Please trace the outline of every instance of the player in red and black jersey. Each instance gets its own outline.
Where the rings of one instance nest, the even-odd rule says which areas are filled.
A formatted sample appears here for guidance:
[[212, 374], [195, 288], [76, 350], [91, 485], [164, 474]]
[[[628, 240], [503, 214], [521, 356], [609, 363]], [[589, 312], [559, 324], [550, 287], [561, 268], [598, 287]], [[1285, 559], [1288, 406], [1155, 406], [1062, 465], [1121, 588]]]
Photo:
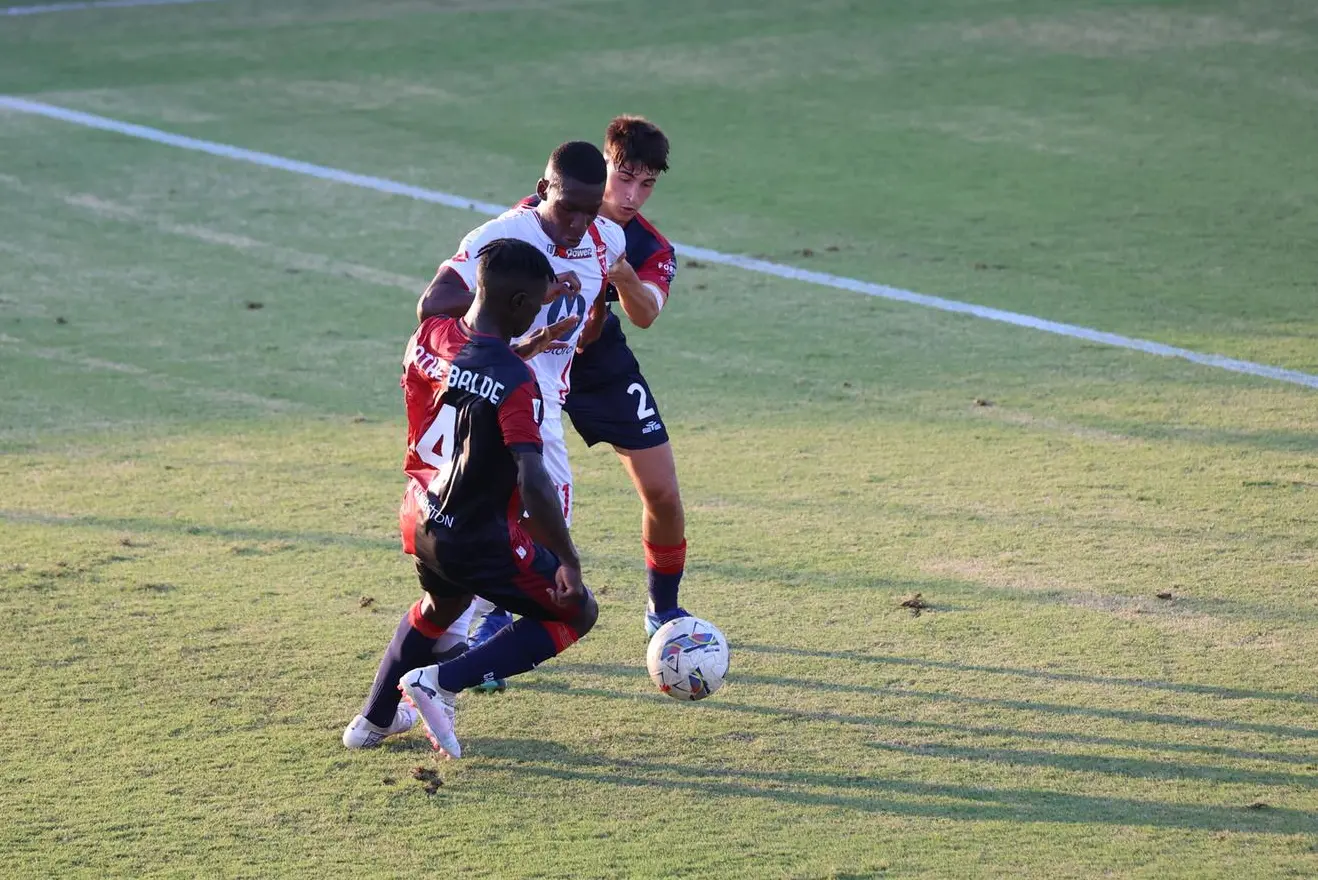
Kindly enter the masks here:
[[[421, 714], [434, 747], [456, 758], [461, 752], [453, 727], [454, 696], [464, 688], [522, 673], [565, 650], [593, 627], [597, 613], [596, 601], [582, 582], [579, 559], [566, 525], [556, 490], [544, 467], [539, 425], [544, 413], [539, 387], [528, 365], [508, 347], [510, 340], [526, 331], [546, 300], [556, 275], [542, 251], [525, 242], [498, 238], [480, 251], [474, 302], [464, 318], [434, 317], [421, 322], [405, 353], [402, 384], [407, 407], [408, 445], [404, 468], [409, 478], [400, 514], [404, 550], [414, 556], [424, 595], [404, 617], [381, 662], [367, 705], [343, 736], [350, 748], [376, 744], [398, 724], [396, 686]], [[436, 645], [476, 595], [523, 616], [492, 639], [466, 652], [460, 644], [444, 662], [433, 664]], [[523, 510], [535, 524], [537, 544], [521, 523]]]

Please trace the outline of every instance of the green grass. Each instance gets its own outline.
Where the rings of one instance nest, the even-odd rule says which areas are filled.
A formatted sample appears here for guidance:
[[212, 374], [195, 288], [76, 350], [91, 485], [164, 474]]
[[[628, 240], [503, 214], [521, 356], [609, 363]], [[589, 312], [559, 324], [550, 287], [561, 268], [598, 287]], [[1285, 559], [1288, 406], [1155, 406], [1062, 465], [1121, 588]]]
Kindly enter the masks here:
[[[491, 877], [1170, 877], [1304, 877], [1318, 874], [1318, 405], [1303, 388], [713, 266], [684, 266], [662, 322], [632, 336], [675, 439], [693, 548], [684, 601], [726, 629], [735, 651], [727, 690], [697, 706], [662, 699], [644, 677], [637, 501], [611, 453], [572, 446], [579, 482], [576, 532], [604, 610], [592, 635], [497, 698], [463, 697], [459, 726], [469, 758], [436, 765], [419, 735], [358, 755], [337, 742], [415, 585], [394, 533], [402, 431], [397, 368], [417, 290], [476, 215], [0, 111], [0, 745], [0, 875], [307, 876], [428, 872]], [[648, 213], [676, 239], [1303, 371], [1318, 372], [1315, 269], [1318, 16], [1297, 3], [789, 2], [266, 3], [228, 2], [16, 18], [0, 23], [0, 92], [498, 202], [525, 194], [554, 143], [597, 134], [614, 112], [645, 111], [673, 136], [675, 164]], [[432, 797], [409, 774], [434, 765], [445, 782]], [[915, 617], [897, 603], [916, 591], [933, 609]]]

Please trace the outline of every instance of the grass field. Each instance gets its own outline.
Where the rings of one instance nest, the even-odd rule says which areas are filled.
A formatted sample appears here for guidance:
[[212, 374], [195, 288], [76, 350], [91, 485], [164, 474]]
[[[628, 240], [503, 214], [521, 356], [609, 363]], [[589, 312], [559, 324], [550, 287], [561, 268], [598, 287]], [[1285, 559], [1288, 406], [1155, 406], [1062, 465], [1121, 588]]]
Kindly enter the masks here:
[[[638, 503], [611, 453], [572, 445], [579, 482], [575, 531], [602, 606], [600, 625], [580, 645], [491, 698], [463, 697], [459, 724], [469, 758], [438, 764], [418, 733], [370, 753], [346, 753], [338, 742], [416, 585], [395, 538], [403, 437], [397, 368], [420, 286], [479, 215], [0, 109], [0, 876], [927, 877], [1318, 877], [1318, 391], [710, 264], [683, 266], [662, 321], [631, 337], [663, 407], [680, 463], [692, 551], [684, 604], [723, 626], [735, 649], [728, 687], [706, 703], [681, 706], [657, 694], [644, 676]], [[558, 141], [597, 136], [614, 113], [644, 112], [674, 141], [673, 169], [646, 212], [675, 240], [1314, 374], [1318, 372], [1318, 14], [1308, 2], [998, 0], [918, 2], [346, 2], [225, 2], [0, 17], [0, 93], [502, 204], [526, 194]], [[433, 795], [410, 776], [421, 765], [443, 777]], [[898, 602], [918, 591], [933, 608], [915, 617]]]

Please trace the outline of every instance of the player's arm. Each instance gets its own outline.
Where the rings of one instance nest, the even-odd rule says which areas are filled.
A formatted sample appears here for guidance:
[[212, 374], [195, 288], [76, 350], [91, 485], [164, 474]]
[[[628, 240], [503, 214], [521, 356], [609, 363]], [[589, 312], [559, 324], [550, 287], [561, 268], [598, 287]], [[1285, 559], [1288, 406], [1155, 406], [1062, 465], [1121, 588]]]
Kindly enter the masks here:
[[559, 558], [561, 565], [580, 570], [580, 561], [563, 514], [561, 499], [544, 465], [541, 453], [530, 446], [520, 446], [512, 450], [518, 469], [518, 484], [521, 501], [531, 521], [535, 523], [536, 534], [540, 541]]
[[417, 309], [418, 323], [432, 316], [445, 315], [457, 317], [465, 315], [473, 301], [477, 278], [477, 261], [482, 248], [503, 235], [506, 225], [502, 225], [499, 219], [494, 219], [472, 230], [464, 236], [453, 256], [444, 261], [438, 269], [434, 278], [418, 300]]
[[561, 589], [560, 600], [574, 600], [584, 593], [578, 554], [569, 534], [559, 494], [543, 463], [543, 444], [539, 428], [539, 418], [543, 405], [534, 379], [528, 372], [527, 380], [512, 391], [499, 406], [499, 422], [505, 445], [516, 462], [518, 486], [521, 503], [534, 526], [533, 533], [538, 541], [554, 553], [561, 563], [555, 579]]
[[624, 312], [632, 323], [639, 328], [645, 329], [653, 324], [664, 304], [665, 297], [657, 285], [643, 281], [623, 256], [609, 268], [609, 280], [618, 292], [619, 302]]
[[546, 326], [533, 331], [524, 338], [510, 344], [511, 349], [524, 360], [529, 360], [555, 344], [559, 337], [572, 331], [581, 320], [578, 316], [573, 315]]
[[474, 299], [466, 281], [456, 269], [446, 263], [440, 267], [436, 275], [421, 296], [417, 305], [417, 316], [419, 322], [438, 315], [461, 316], [466, 314]]

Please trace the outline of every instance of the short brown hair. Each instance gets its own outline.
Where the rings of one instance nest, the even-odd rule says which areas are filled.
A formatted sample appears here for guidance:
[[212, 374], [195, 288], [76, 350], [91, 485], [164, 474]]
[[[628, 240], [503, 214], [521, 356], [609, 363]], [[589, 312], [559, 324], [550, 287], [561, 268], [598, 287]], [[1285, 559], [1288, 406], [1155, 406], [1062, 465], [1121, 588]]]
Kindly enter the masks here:
[[632, 115], [620, 115], [612, 120], [606, 130], [604, 153], [616, 168], [626, 165], [638, 165], [659, 173], [666, 172], [668, 167], [669, 142], [662, 130], [644, 117]]

